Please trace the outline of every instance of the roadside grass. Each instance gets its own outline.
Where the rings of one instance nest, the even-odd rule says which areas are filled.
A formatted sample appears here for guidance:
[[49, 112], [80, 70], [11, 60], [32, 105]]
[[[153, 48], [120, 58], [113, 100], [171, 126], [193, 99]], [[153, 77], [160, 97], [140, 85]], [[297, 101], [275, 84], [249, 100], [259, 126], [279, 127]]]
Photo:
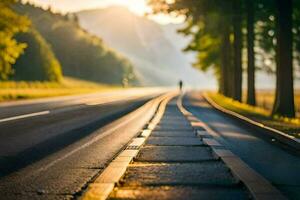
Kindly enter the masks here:
[[214, 101], [214, 102], [223, 107], [229, 110], [233, 111], [265, 125], [281, 131], [293, 136], [297, 138], [300, 138], [300, 118], [296, 118], [294, 119], [278, 116], [271, 116], [271, 110], [258, 106], [256, 107], [248, 105], [247, 104], [238, 102], [219, 94], [210, 92], [206, 94]]
[[52, 82], [37, 82], [39, 81], [31, 82], [25, 82], [23, 81], [19, 82], [13, 81], [4, 81], [0, 82], [0, 102], [14, 100], [30, 99], [47, 97], [62, 96], [79, 94], [90, 93], [119, 89], [121, 86], [114, 86], [96, 83], [95, 82], [85, 81], [78, 79], [66, 77], [60, 83]]
[[[275, 97], [275, 91], [269, 90], [264, 90], [260, 89], [262, 90], [257, 90], [256, 93], [257, 106], [261, 107], [267, 110], [272, 110], [273, 105]], [[295, 90], [295, 107], [298, 117], [300, 117], [300, 90], [298, 89], [299, 90]], [[243, 101], [246, 102], [246, 92], [244, 92]]]

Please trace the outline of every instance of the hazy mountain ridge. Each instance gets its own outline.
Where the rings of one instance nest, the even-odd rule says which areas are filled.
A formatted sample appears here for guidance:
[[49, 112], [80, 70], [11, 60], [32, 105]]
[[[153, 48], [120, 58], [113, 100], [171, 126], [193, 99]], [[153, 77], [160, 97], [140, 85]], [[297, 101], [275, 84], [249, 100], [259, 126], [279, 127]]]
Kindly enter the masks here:
[[137, 16], [125, 8], [116, 6], [108, 7], [109, 8], [82, 11], [77, 13], [81, 26], [90, 32], [102, 38], [109, 45], [126, 55], [134, 63], [137, 73], [144, 81], [145, 85], [158, 85], [160, 84], [169, 85], [177, 83], [180, 78], [192, 85], [203, 85], [200, 83], [206, 83], [206, 86], [214, 86], [214, 80], [211, 75], [209, 78], [194, 69], [190, 67], [191, 57], [185, 57], [180, 50], [185, 42], [185, 40], [178, 40], [175, 31], [178, 27], [178, 25], [169, 25], [164, 27], [144, 17]]
[[[65, 15], [58, 13], [53, 13], [51, 9], [45, 10], [39, 7], [29, 4], [23, 4], [19, 3], [14, 6], [14, 10], [19, 13], [28, 17], [32, 23], [32, 28], [36, 29], [36, 34], [28, 36], [21, 41], [25, 42], [29, 41], [27, 46], [32, 47], [25, 49], [24, 59], [21, 59], [20, 65], [25, 67], [17, 67], [16, 74], [17, 76], [19, 70], [22, 75], [22, 79], [26, 80], [32, 70], [32, 66], [31, 65], [36, 63], [37, 66], [48, 66], [49, 60], [54, 60], [39, 58], [51, 55], [49, 52], [53, 53], [53, 57], [56, 57], [61, 66], [64, 75], [97, 82], [109, 84], [120, 85], [126, 82], [132, 85], [138, 84], [138, 81], [133, 71], [133, 67], [129, 60], [117, 52], [112, 49], [103, 42], [100, 37], [95, 36], [82, 29], [78, 23], [76, 16], [71, 14]], [[49, 44], [48, 53], [40, 54], [40, 48], [33, 46], [39, 41], [43, 41], [48, 44]], [[40, 40], [34, 40], [34, 36], [39, 35]], [[39, 59], [46, 62], [42, 65], [37, 60]], [[41, 67], [36, 67], [35, 74]], [[39, 72], [39, 76], [44, 79], [41, 74]], [[47, 46], [46, 44], [39, 46]], [[20, 79], [19, 76], [15, 78]]]

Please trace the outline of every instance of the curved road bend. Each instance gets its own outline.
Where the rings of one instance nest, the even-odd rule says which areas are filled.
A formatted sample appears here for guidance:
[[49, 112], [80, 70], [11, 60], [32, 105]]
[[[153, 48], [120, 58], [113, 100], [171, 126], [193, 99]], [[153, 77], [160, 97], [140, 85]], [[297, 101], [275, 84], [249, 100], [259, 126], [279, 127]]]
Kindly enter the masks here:
[[199, 91], [197, 92], [194, 91], [187, 94], [184, 100], [184, 106], [198, 118], [209, 125], [217, 134], [217, 140], [238, 156], [251, 167], [265, 177], [285, 195], [291, 199], [300, 199], [300, 157], [296, 155], [292, 154], [268, 141], [266, 141], [259, 136], [260, 133], [242, 125], [238, 122], [231, 118], [222, 114], [210, 106], [204, 99]]
[[96, 174], [100, 172], [106, 165], [122, 148], [144, 125], [154, 112], [157, 101], [151, 100], [167, 91], [166, 90], [156, 89], [134, 89], [107, 93], [75, 96], [71, 97], [54, 98], [43, 100], [1, 104], [0, 105], [0, 199], [65, 199], [74, 198]]

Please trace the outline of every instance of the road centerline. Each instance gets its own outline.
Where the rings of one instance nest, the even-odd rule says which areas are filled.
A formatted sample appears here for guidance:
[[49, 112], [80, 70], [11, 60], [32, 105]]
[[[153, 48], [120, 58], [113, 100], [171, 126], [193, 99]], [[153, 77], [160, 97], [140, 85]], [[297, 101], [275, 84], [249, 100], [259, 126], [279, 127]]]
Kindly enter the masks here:
[[50, 114], [50, 110], [46, 110], [44, 111], [31, 113], [27, 114], [19, 115], [11, 117], [5, 118], [0, 119], [0, 123], [11, 121], [22, 119], [27, 118], [38, 116]]

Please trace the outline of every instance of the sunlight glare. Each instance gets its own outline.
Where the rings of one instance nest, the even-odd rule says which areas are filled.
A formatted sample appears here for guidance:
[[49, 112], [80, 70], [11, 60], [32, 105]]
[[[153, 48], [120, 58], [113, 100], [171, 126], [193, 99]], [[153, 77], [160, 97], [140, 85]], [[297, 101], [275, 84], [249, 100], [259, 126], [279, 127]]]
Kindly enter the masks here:
[[[52, 10], [65, 13], [68, 12], [76, 12], [81, 10], [92, 9], [102, 8], [115, 5], [127, 7], [130, 11], [136, 14], [136, 15], [143, 16], [147, 13], [151, 12], [151, 7], [147, 5], [147, 0], [21, 0], [24, 2], [31, 2], [43, 7], [44, 9], [51, 5]], [[178, 17], [160, 14], [158, 15], [148, 17], [157, 22], [162, 24], [177, 23], [181, 23], [184, 21], [184, 17]], [[168, 0], [171, 2], [174, 0]]]

